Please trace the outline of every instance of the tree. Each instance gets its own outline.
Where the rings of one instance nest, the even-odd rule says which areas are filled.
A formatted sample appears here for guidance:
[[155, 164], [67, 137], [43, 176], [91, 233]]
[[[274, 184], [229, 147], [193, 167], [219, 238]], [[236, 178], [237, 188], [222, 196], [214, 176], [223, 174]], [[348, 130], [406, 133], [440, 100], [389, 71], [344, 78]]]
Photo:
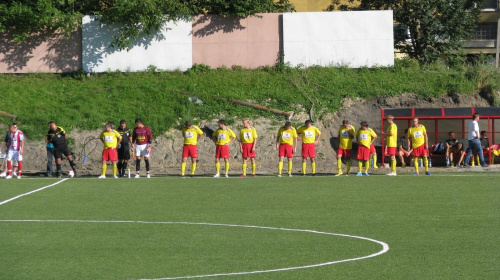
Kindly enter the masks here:
[[166, 21], [171, 20], [189, 19], [193, 15], [207, 13], [221, 15], [243, 17], [255, 15], [258, 13], [294, 11], [294, 6], [287, 0], [280, 0], [276, 1], [270, 0], [2, 0], [0, 4], [0, 32], [10, 31], [16, 40], [21, 42], [35, 32], [47, 31], [52, 32], [61, 31], [69, 35], [76, 27], [80, 26], [83, 15], [97, 15], [104, 24], [118, 24], [122, 26], [111, 45], [123, 49], [130, 47], [134, 39], [139, 38], [143, 34], [150, 35], [164, 27]]
[[418, 59], [422, 64], [431, 63], [437, 60], [442, 54], [449, 54], [461, 49], [465, 41], [473, 38], [475, 29], [478, 23], [479, 16], [484, 0], [348, 0], [348, 4], [341, 4], [339, 0], [333, 0], [331, 5], [326, 10], [330, 11], [339, 9], [344, 10], [393, 10], [394, 16], [394, 20], [403, 27], [404, 32], [395, 32], [395, 48], [407, 54], [412, 58]]

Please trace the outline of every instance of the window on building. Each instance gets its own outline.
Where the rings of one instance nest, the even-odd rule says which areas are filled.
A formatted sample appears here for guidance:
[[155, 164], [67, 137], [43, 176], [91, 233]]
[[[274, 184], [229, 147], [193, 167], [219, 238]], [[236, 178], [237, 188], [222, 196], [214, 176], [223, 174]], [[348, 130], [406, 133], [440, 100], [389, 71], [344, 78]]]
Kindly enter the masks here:
[[499, 0], [486, 0], [483, 5], [483, 8], [481, 9], [488, 11], [497, 11], [498, 9], [498, 4]]
[[495, 40], [497, 37], [497, 25], [496, 23], [492, 24], [491, 23], [487, 24], [482, 23], [484, 24], [479, 24], [476, 28], [476, 40]]

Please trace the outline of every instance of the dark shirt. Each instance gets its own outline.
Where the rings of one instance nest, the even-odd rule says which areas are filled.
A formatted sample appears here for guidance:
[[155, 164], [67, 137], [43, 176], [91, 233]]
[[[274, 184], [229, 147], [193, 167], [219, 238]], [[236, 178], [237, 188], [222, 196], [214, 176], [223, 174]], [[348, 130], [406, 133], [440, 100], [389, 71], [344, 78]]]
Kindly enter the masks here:
[[447, 139], [445, 142], [450, 146], [454, 146], [458, 144], [458, 141], [455, 139]]
[[130, 128], [126, 127], [123, 129], [122, 130], [119, 126], [116, 131], [122, 136], [122, 139], [120, 143], [122, 146], [126, 146], [130, 145], [130, 141], [129, 137], [131, 136], [131, 132]]
[[132, 142], [137, 144], [138, 145], [151, 144], [153, 139], [152, 133], [150, 129], [146, 126], [141, 127], [143, 128], [136, 127], [133, 132], [132, 139], [133, 137]]
[[486, 138], [481, 140], [480, 139], [481, 145], [483, 150], [489, 147], [489, 143], [488, 138]]
[[469, 147], [469, 143], [467, 139], [461, 139], [463, 140], [459, 140], [459, 144], [460, 143], [462, 144], [462, 148], [459, 150], [466, 151]]
[[399, 142], [399, 146], [401, 146], [405, 151], [409, 149], [408, 148], [407, 138], [403, 136], [404, 137], [400, 137]]
[[55, 131], [51, 129], [48, 131], [46, 136], [49, 141], [50, 144], [51, 142], [54, 146], [54, 149], [58, 150], [67, 148], [67, 144], [65, 136], [66, 135], [65, 130], [61, 127], [57, 126], [56, 130]]

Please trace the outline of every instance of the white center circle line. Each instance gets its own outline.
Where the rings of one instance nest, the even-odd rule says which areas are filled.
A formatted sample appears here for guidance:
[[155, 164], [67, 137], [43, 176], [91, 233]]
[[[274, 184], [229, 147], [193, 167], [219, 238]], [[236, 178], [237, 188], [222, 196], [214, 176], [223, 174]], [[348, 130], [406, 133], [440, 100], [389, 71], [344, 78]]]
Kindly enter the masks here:
[[326, 232], [304, 229], [295, 229], [275, 227], [248, 225], [237, 225], [233, 224], [211, 223], [185, 222], [164, 222], [142, 221], [137, 221], [87, 220], [37, 220], [0, 220], [0, 222], [16, 222], [61, 223], [115, 223], [148, 224], [168, 224], [191, 225], [230, 227], [247, 228], [295, 232], [299, 232], [352, 238], [363, 240], [378, 244], [382, 246], [382, 250], [369, 255], [359, 257], [333, 261], [315, 264], [300, 266], [280, 268], [264, 270], [260, 270], [240, 272], [222, 273], [174, 277], [156, 278], [149, 279], [145, 278], [140, 280], [163, 280], [186, 279], [203, 278], [223, 276], [231, 276], [252, 274], [267, 273], [312, 268], [336, 264], [341, 263], [361, 260], [375, 257], [383, 254], [389, 251], [389, 245], [386, 243], [381, 241], [366, 237], [345, 234]]

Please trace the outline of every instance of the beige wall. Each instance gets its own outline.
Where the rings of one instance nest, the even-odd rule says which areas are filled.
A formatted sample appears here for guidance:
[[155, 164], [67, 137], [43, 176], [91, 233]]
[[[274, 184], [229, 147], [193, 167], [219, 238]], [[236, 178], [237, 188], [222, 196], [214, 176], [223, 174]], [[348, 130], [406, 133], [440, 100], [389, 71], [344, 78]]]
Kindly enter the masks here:
[[47, 36], [46, 34], [41, 34], [33, 36], [20, 44], [16, 43], [9, 34], [0, 34], [0, 73], [28, 73], [47, 72], [54, 73], [73, 72], [81, 69], [81, 57], [82, 49], [81, 30], [76, 30], [69, 38], [62, 35]]
[[243, 19], [239, 19], [232, 17], [205, 15], [195, 17], [193, 21], [193, 63], [209, 65], [214, 68], [225, 66], [239, 65], [245, 68], [255, 68], [265, 65], [274, 65], [277, 61], [280, 48], [280, 44], [281, 14], [262, 14], [261, 17], [250, 17]]

